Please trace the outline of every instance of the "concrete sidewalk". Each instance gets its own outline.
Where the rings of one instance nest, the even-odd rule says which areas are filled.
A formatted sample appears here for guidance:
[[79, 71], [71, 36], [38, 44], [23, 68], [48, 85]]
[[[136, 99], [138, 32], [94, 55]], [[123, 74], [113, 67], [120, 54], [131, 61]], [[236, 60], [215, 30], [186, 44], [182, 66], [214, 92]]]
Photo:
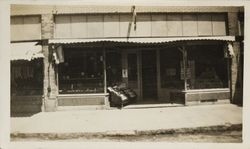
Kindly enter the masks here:
[[23, 136], [32, 136], [36, 137], [36, 135], [55, 135], [60, 138], [60, 135], [67, 134], [67, 136], [79, 136], [88, 134], [97, 135], [136, 135], [140, 132], [146, 134], [168, 132], [174, 130], [187, 130], [205, 128], [225, 127], [229, 127], [242, 124], [242, 107], [230, 104], [223, 104], [221, 105], [212, 105], [192, 106], [176, 107], [133, 109], [126, 109], [118, 110], [120, 109], [108, 110], [82, 110], [68, 111], [46, 112], [42, 112], [32, 116], [33, 117], [19, 117], [11, 118], [11, 130], [12, 136], [17, 137], [18, 135]]

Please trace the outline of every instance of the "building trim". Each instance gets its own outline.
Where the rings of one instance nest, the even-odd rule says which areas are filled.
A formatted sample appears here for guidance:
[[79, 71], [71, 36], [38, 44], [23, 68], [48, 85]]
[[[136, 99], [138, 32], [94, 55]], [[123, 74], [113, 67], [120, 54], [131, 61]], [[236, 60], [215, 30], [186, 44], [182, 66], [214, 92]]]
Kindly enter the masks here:
[[[131, 10], [132, 6], [114, 6], [110, 5], [106, 6], [96, 5], [70, 5], [72, 6], [66, 5], [21, 5], [19, 5], [15, 4], [11, 5], [11, 14], [12, 16], [19, 15], [27, 15], [48, 14], [81, 14], [85, 13], [87, 14], [92, 13], [90, 14], [97, 13], [132, 13]], [[174, 13], [196, 13], [207, 12], [211, 13], [212, 12], [216, 13], [221, 12], [235, 12], [244, 11], [244, 7], [234, 6], [135, 6], [136, 8], [136, 12], [139, 13], [167, 13], [165, 12]]]
[[130, 38], [96, 38], [92, 39], [88, 38], [84, 39], [85, 38], [79, 39], [73, 39], [75, 38], [67, 39], [49, 39], [49, 44], [69, 44], [81, 43], [85, 43], [104, 42], [109, 42], [128, 43], [164, 43], [182, 41], [201, 40], [209, 40], [228, 41], [235, 41], [235, 37], [233, 36], [216, 36], [200, 37], [194, 36], [196, 37], [174, 37], [156, 38]]

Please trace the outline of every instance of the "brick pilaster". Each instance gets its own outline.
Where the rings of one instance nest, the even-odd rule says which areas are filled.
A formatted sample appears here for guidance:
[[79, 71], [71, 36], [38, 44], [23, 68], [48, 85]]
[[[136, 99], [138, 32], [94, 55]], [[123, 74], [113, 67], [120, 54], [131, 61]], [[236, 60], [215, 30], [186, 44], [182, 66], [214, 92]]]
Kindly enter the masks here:
[[55, 111], [56, 109], [57, 101], [56, 103], [57, 90], [58, 92], [56, 73], [56, 67], [52, 62], [52, 51], [50, 46], [48, 45], [47, 40], [53, 38], [54, 29], [53, 14], [42, 14], [41, 20], [41, 24], [42, 32], [41, 30], [43, 42], [43, 52], [45, 57], [44, 58], [44, 111]]
[[[242, 70], [243, 66], [241, 66], [240, 59], [242, 58], [240, 52], [240, 42], [236, 41], [234, 43], [233, 41], [234, 57], [232, 58], [231, 69], [231, 91], [232, 102], [235, 103], [242, 103], [242, 89], [243, 91], [242, 85], [241, 85], [243, 81], [241, 77], [242, 73], [241, 68]], [[228, 15], [228, 32], [230, 36], [237, 36], [239, 35], [238, 18], [238, 13], [236, 12], [229, 12]]]

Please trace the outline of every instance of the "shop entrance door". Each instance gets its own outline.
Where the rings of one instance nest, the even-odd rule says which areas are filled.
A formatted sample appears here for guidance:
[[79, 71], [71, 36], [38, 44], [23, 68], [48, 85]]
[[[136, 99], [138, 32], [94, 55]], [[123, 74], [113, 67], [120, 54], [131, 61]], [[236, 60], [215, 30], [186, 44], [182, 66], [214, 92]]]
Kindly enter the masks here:
[[142, 90], [143, 100], [157, 100], [157, 76], [156, 59], [156, 51], [154, 50], [145, 50], [143, 51], [142, 52]]
[[132, 51], [127, 51], [127, 60], [128, 76], [128, 87], [132, 89], [136, 92], [138, 100], [140, 98], [141, 98], [140, 90], [140, 86], [139, 71], [139, 66], [138, 51], [134, 51], [136, 50]]

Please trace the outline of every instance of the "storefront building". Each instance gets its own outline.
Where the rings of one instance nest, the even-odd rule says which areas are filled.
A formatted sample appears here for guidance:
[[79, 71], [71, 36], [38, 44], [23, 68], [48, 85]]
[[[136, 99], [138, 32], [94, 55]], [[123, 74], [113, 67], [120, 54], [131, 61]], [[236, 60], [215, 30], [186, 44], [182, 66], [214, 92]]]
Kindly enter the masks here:
[[[12, 44], [22, 43], [37, 42], [35, 47], [40, 46], [42, 51], [42, 73], [43, 81], [40, 87], [42, 86], [41, 111], [52, 111], [64, 109], [69, 107], [90, 106], [97, 106], [101, 108], [109, 108], [109, 94], [106, 87], [122, 84], [134, 90], [138, 96], [138, 103], [178, 103], [186, 105], [209, 103], [242, 103], [242, 90], [243, 52], [242, 39], [244, 30], [242, 15], [244, 11], [243, 7], [174, 7], [164, 6], [160, 7], [138, 6], [65, 6], [41, 6], [13, 5], [11, 9], [12, 15], [11, 29], [12, 33]], [[25, 32], [28, 34], [20, 34], [20, 31]]]

